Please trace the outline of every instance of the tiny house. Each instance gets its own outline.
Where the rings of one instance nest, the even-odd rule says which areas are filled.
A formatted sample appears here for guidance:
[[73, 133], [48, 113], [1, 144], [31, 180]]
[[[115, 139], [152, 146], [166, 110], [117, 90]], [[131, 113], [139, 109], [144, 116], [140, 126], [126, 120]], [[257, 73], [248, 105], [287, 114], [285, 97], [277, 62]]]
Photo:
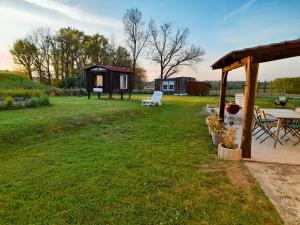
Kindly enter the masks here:
[[107, 66], [99, 65], [92, 65], [84, 69], [86, 77], [86, 89], [88, 93], [88, 97], [90, 100], [90, 93], [98, 93], [99, 99], [101, 93], [108, 93], [111, 100], [113, 93], [121, 93], [121, 99], [123, 99], [123, 94], [128, 93], [130, 98], [133, 90], [134, 80], [134, 73], [130, 70], [126, 68], [122, 67]]
[[192, 81], [196, 81], [196, 79], [192, 77], [174, 77], [176, 78], [162, 79], [164, 80], [159, 79], [155, 79], [155, 90], [161, 90], [165, 94], [183, 95], [187, 95], [187, 91], [186, 86], [187, 88], [187, 83]]

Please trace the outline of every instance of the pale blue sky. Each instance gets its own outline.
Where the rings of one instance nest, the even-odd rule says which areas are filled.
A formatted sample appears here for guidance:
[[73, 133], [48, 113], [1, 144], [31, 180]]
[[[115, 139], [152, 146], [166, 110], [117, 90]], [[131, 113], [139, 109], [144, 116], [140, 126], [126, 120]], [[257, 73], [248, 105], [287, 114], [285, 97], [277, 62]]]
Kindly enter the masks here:
[[[127, 8], [138, 7], [143, 13], [146, 22], [153, 18], [157, 24], [170, 21], [181, 27], [189, 27], [191, 31], [190, 40], [193, 44], [199, 45], [207, 51], [203, 62], [197, 66], [190, 69], [182, 69], [180, 75], [191, 75], [196, 77], [200, 80], [213, 79], [219, 79], [220, 71], [212, 71], [210, 65], [220, 57], [232, 50], [287, 40], [300, 38], [300, 0], [186, 0], [104, 0], [88, 0], [84, 1], [74, 0], [0, 0], [0, 25], [1, 29], [0, 40], [0, 69], [12, 67], [8, 52], [9, 47], [16, 38], [24, 37], [31, 30], [43, 26], [55, 30], [61, 27], [71, 26], [92, 34], [98, 32], [103, 34], [110, 38], [113, 34], [119, 43], [124, 43], [124, 36], [122, 28], [122, 17]], [[261, 64], [260, 75], [260, 80], [269, 79], [281, 76], [295, 76], [300, 74], [299, 57], [270, 63]], [[158, 67], [144, 56], [138, 62], [147, 69], [149, 80], [156, 77]], [[234, 80], [244, 80], [243, 70], [237, 70], [230, 78]]]

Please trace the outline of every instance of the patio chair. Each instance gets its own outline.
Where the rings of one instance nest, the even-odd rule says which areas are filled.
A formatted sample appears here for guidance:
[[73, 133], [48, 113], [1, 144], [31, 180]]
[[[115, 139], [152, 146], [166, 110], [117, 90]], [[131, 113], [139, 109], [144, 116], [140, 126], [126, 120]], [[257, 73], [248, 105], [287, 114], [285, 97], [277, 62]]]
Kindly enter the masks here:
[[[293, 146], [295, 146], [300, 143], [300, 121], [298, 120], [288, 120], [284, 126], [285, 128], [285, 133], [281, 138], [285, 137], [287, 134], [291, 134], [292, 136], [297, 138], [298, 139]], [[298, 106], [294, 108], [295, 113], [296, 112], [299, 112], [300, 114], [300, 106]], [[291, 139], [289, 138], [285, 140], [287, 141]]]
[[[267, 118], [265, 112], [262, 110], [260, 110], [260, 114], [261, 118], [260, 119], [260, 123], [263, 133], [259, 135], [256, 139], [257, 139], [265, 135], [264, 139], [260, 141], [262, 142], [259, 143], [262, 143], [268, 139], [268, 138], [272, 138], [275, 142], [276, 136], [275, 138], [276, 130], [272, 131], [272, 128], [275, 128], [277, 126], [275, 122], [276, 121], [270, 118]], [[278, 141], [282, 146], [282, 143], [279, 139]]]
[[163, 92], [159, 91], [155, 91], [152, 96], [151, 99], [143, 100], [142, 101], [142, 105], [145, 106], [153, 106], [157, 105], [161, 106], [161, 97], [162, 99]]
[[236, 93], [235, 96], [235, 103], [243, 108], [244, 106], [244, 94], [242, 93]]
[[[268, 117], [269, 118], [264, 118], [262, 117], [262, 113], [259, 108], [258, 106], [255, 106], [254, 118], [253, 135], [253, 136], [257, 136], [255, 135], [260, 134], [256, 139], [260, 138], [263, 134], [267, 132], [267, 131], [264, 125], [265, 122], [271, 123], [275, 123], [276, 121], [276, 119]], [[264, 133], [261, 133], [262, 132]]]

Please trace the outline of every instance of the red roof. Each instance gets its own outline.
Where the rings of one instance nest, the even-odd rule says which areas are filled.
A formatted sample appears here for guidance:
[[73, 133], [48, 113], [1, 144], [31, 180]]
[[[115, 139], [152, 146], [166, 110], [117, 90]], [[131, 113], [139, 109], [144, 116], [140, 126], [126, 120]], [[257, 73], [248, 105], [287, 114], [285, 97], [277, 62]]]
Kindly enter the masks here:
[[90, 66], [83, 69], [85, 71], [98, 67], [100, 67], [109, 71], [123, 73], [132, 73], [134, 72], [129, 69], [124, 67], [106, 66], [108, 65], [99, 65], [95, 64], [95, 65]]

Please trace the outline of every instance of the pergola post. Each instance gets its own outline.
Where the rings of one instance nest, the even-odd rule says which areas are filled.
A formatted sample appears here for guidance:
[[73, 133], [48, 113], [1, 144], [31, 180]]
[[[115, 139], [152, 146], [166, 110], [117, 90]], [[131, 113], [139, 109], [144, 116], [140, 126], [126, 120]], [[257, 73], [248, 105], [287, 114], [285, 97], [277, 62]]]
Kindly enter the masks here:
[[226, 93], [227, 79], [228, 71], [222, 70], [221, 84], [220, 97], [220, 102], [219, 106], [220, 104], [219, 115], [220, 121], [224, 121], [224, 114], [226, 99]]
[[253, 61], [253, 57], [249, 56], [246, 60], [245, 66], [246, 76], [246, 83], [245, 92], [243, 113], [242, 130], [242, 137], [241, 141], [242, 157], [245, 158], [251, 158], [251, 148], [252, 140], [253, 118], [254, 112], [256, 93], [256, 87], [257, 79], [258, 75], [259, 63]]

